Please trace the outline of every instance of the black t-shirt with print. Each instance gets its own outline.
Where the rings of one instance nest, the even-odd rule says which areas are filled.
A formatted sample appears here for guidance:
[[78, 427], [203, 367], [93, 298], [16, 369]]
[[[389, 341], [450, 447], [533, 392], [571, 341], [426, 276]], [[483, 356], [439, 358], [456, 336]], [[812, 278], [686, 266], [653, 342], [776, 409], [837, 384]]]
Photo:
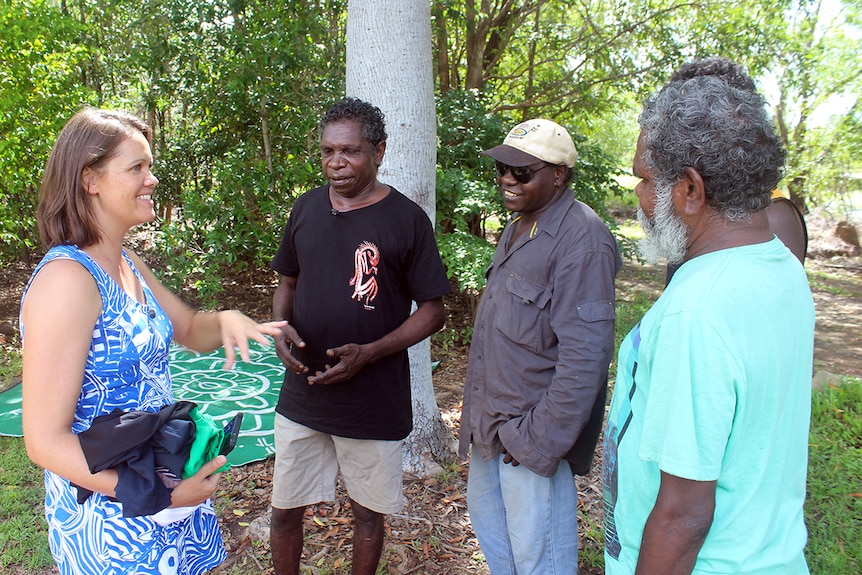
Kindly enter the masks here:
[[[419, 206], [394, 189], [381, 201], [360, 209], [334, 214], [328, 195], [328, 186], [321, 186], [299, 197], [292, 208], [281, 245], [271, 267], [281, 275], [298, 278], [291, 323], [306, 343], [306, 348], [295, 348], [293, 352], [313, 373], [332, 361], [325, 356], [325, 350], [349, 343], [368, 343], [379, 339], [402, 324], [410, 315], [412, 301], [423, 302], [449, 293], [450, 288], [428, 217]], [[364, 368], [351, 380], [334, 384], [310, 386], [307, 382], [307, 374], [297, 375], [287, 370], [276, 411], [292, 420], [322, 432], [350, 438], [393, 440], [405, 438], [412, 428], [412, 414], [408, 357], [406, 351], [394, 354]]]

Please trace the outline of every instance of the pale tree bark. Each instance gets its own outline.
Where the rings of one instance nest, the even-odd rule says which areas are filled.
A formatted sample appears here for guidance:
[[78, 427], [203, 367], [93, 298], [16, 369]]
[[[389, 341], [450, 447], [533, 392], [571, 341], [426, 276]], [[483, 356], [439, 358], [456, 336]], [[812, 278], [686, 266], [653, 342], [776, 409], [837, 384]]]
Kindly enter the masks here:
[[[384, 160], [379, 172], [380, 180], [395, 187], [422, 207], [434, 223], [435, 214], [436, 126], [431, 45], [430, 0], [350, 0], [348, 6], [346, 68], [346, 93], [378, 106], [386, 115], [388, 140]], [[430, 345], [427, 339], [410, 349], [411, 386], [413, 395], [414, 429], [406, 441], [403, 453], [404, 470], [422, 476], [432, 475], [440, 471], [440, 462], [450, 461], [453, 456], [453, 435], [443, 421], [435, 398], [431, 376]]]

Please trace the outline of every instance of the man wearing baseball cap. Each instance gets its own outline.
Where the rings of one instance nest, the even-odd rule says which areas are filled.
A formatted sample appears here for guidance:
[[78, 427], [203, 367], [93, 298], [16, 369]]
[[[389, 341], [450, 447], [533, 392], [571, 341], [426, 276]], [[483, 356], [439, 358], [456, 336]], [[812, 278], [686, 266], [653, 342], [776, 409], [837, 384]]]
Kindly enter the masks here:
[[547, 119], [534, 119], [515, 126], [500, 145], [482, 152], [495, 160], [498, 184], [506, 207], [513, 213], [500, 238], [476, 315], [465, 385], [460, 437], [460, 455], [465, 458], [471, 452], [467, 494], [470, 518], [492, 574], [551, 575], [577, 574], [577, 492], [573, 473], [588, 473], [604, 411], [608, 371], [614, 348], [614, 278], [621, 265], [617, 244], [607, 227], [589, 207], [576, 199], [569, 186], [578, 153], [566, 129]]

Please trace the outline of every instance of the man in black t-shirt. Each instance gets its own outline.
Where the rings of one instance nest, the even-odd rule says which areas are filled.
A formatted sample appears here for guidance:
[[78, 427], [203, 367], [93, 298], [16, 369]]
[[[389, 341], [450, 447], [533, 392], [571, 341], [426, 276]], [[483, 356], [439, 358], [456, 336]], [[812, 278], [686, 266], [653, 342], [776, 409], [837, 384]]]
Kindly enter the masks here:
[[[336, 103], [320, 121], [320, 147], [323, 171], [329, 183], [304, 194], [293, 205], [280, 248], [271, 264], [281, 277], [273, 298], [273, 317], [290, 322], [276, 343], [276, 350], [287, 370], [275, 413], [276, 458], [273, 479], [271, 542], [276, 575], [298, 574], [303, 540], [302, 521], [306, 505], [334, 499], [336, 475], [340, 469], [351, 501], [355, 522], [352, 574], [375, 574], [382, 548], [385, 514], [399, 511], [402, 504], [401, 441], [413, 428], [407, 348], [442, 328], [445, 317], [442, 298], [450, 289], [428, 217], [420, 207], [393, 188], [376, 180], [386, 147], [385, 125], [380, 109], [352, 97]], [[418, 306], [411, 315], [412, 301]]]

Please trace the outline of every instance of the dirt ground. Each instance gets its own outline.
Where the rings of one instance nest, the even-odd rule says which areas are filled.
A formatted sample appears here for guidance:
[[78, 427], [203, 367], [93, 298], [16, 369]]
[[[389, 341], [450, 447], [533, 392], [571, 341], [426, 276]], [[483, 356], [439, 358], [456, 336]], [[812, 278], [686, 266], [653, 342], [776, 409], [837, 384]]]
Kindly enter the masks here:
[[[391, 574], [421, 573], [431, 575], [488, 574], [466, 512], [466, 466], [452, 462], [443, 474], [434, 478], [405, 477], [406, 506], [402, 513], [388, 517], [385, 556]], [[807, 263], [817, 315], [814, 362], [815, 373], [862, 377], [862, 261], [857, 248], [834, 235], [837, 222], [829, 217], [809, 217], [811, 239]], [[272, 573], [268, 544], [266, 540], [272, 460], [235, 468], [226, 473], [216, 499], [230, 558], [217, 572], [228, 573], [233, 566], [265, 575]], [[336, 503], [310, 507], [306, 517], [305, 565], [311, 565], [309, 573], [321, 574], [319, 559], [337, 557], [336, 573], [348, 573], [352, 527], [346, 495], [342, 491]], [[445, 418], [457, 435], [467, 348], [450, 348], [444, 353], [437, 347], [432, 353], [442, 361], [433, 376], [438, 403]], [[260, 319], [267, 319], [274, 277], [260, 273], [226, 279], [222, 303]], [[32, 268], [22, 264], [0, 264], [0, 345], [17, 345], [17, 311], [22, 290]], [[578, 480], [582, 521], [582, 554], [600, 554], [602, 542], [596, 535], [601, 516], [600, 459], [597, 454], [592, 474]], [[618, 299], [625, 300], [639, 291], [656, 298], [663, 283], [664, 270], [627, 261], [618, 279]], [[449, 309], [449, 327], [467, 325], [462, 309], [454, 299], [446, 302]], [[601, 570], [582, 567], [580, 575], [597, 575]]]

